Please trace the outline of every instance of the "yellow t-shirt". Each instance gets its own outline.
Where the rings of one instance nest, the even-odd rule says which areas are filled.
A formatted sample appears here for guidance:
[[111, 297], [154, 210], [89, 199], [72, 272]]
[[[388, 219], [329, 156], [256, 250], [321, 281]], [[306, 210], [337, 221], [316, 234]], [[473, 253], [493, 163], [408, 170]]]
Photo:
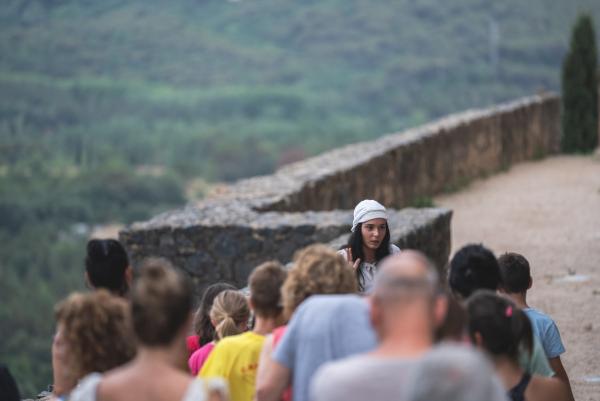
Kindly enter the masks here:
[[223, 377], [228, 381], [231, 398], [232, 401], [252, 401], [254, 398], [256, 376], [259, 358], [265, 337], [253, 332], [247, 332], [243, 334], [227, 337], [218, 342], [201, 369], [199, 373], [199, 377], [207, 378], [214, 377]]

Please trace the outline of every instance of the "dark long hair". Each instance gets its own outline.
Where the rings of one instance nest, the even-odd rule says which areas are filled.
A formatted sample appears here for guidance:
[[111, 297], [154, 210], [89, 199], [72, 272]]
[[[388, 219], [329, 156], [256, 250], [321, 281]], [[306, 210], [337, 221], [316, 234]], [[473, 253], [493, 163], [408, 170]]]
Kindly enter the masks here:
[[494, 356], [504, 355], [516, 360], [518, 356], [520, 345], [524, 345], [530, 353], [533, 346], [533, 337], [531, 324], [525, 313], [517, 307], [512, 301], [500, 296], [489, 290], [478, 290], [467, 300], [468, 322], [468, 328], [471, 339], [475, 343], [475, 333], [479, 333], [482, 338], [484, 349]]
[[199, 337], [199, 342], [200, 346], [215, 340], [215, 330], [211, 322], [209, 314], [214, 300], [218, 294], [226, 290], [237, 290], [233, 285], [223, 282], [216, 283], [206, 288], [194, 317], [194, 331]]
[[[363, 263], [365, 260], [363, 248], [362, 223], [359, 223], [348, 239], [348, 244], [343, 248], [350, 248], [352, 252], [352, 256], [353, 262], [360, 258]], [[390, 232], [386, 221], [386, 233], [383, 240], [375, 253], [376, 263], [377, 263], [390, 254]], [[364, 290], [363, 284], [364, 280], [364, 275], [361, 269], [357, 268], [355, 271], [357, 283], [360, 291]]]

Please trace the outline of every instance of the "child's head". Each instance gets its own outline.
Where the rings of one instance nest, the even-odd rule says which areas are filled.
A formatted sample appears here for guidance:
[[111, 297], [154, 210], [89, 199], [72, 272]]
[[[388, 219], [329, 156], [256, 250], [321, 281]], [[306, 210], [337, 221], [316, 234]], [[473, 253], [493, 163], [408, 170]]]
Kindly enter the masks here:
[[219, 340], [228, 336], [239, 334], [243, 332], [247, 329], [247, 324], [250, 313], [246, 298], [241, 292], [234, 290], [226, 290], [219, 293], [214, 300], [210, 312], [210, 317], [215, 329], [215, 340]]
[[216, 334], [210, 318], [210, 312], [215, 298], [222, 292], [226, 290], [237, 290], [234, 286], [227, 283], [221, 282], [210, 285], [204, 292], [197, 310], [194, 316], [194, 331], [199, 337], [199, 343], [203, 345], [217, 339]]
[[496, 291], [500, 283], [500, 273], [497, 259], [492, 252], [481, 244], [470, 244], [462, 248], [455, 254], [450, 263], [449, 278], [449, 284], [454, 294], [466, 299], [475, 291], [481, 289], [486, 289]]
[[498, 258], [501, 280], [500, 289], [504, 292], [509, 294], [524, 293], [531, 287], [532, 282], [529, 263], [525, 257], [516, 253], [506, 253]]
[[281, 288], [286, 277], [287, 273], [279, 262], [271, 261], [259, 265], [252, 273], [249, 278], [250, 304], [256, 316], [260, 318], [280, 318], [283, 308], [281, 300]]
[[491, 291], [481, 290], [474, 293], [467, 301], [468, 329], [471, 340], [474, 344], [484, 349], [493, 357], [506, 356], [514, 360], [518, 357], [519, 349], [521, 344], [525, 345], [526, 349], [531, 351], [533, 342], [532, 328], [529, 320], [524, 312], [516, 307], [514, 303], [508, 299], [500, 296]]
[[345, 260], [331, 248], [321, 244], [315, 244], [307, 247], [296, 253], [293, 267], [290, 271], [284, 284], [282, 290], [284, 311], [286, 318], [290, 318], [295, 309], [309, 296], [317, 294], [337, 294], [354, 293], [357, 289], [356, 280], [352, 271]]

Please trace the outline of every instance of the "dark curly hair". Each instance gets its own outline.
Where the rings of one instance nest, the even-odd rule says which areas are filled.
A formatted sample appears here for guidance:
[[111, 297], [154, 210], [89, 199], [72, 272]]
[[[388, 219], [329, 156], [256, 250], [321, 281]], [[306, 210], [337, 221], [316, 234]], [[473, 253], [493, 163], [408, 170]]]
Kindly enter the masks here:
[[498, 261], [500, 269], [501, 281], [500, 287], [507, 293], [522, 293], [527, 291], [531, 283], [530, 265], [525, 257], [516, 253], [506, 253], [499, 257]]
[[450, 263], [449, 280], [449, 284], [454, 294], [459, 295], [464, 298], [468, 298], [475, 290], [482, 289], [497, 290], [500, 284], [500, 271], [497, 259], [492, 252], [481, 244], [471, 244], [463, 247], [455, 254]]

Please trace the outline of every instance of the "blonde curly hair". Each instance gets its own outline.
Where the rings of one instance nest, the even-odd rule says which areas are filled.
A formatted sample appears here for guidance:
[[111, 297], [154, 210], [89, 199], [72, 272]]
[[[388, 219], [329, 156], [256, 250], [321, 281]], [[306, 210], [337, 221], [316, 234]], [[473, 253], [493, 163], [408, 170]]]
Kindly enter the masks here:
[[289, 319], [296, 308], [309, 296], [317, 294], [338, 294], [353, 293], [357, 291], [356, 279], [346, 260], [329, 247], [321, 244], [313, 244], [295, 253], [292, 270], [290, 270], [282, 288], [282, 297], [285, 317]]
[[102, 289], [89, 293], [73, 293], [55, 307], [55, 315], [57, 324], [61, 329], [61, 335], [65, 345], [65, 358], [66, 368], [71, 379], [76, 381], [93, 372], [104, 372], [128, 362], [135, 354], [135, 341], [131, 326], [131, 321], [128, 303], [122, 298], [113, 295]]

